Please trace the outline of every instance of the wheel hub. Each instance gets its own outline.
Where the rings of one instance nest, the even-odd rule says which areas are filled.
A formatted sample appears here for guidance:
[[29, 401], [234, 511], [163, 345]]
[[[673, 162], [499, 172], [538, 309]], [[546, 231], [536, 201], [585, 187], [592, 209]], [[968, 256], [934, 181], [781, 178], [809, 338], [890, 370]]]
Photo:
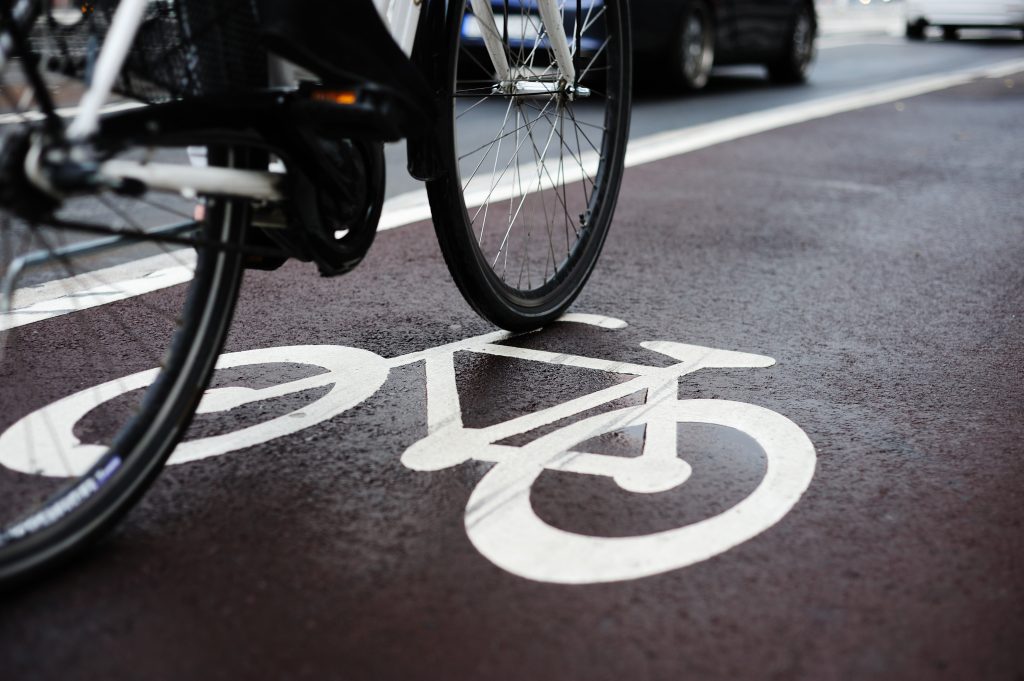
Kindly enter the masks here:
[[563, 79], [556, 81], [547, 81], [520, 79], [502, 82], [494, 86], [493, 90], [494, 94], [501, 94], [509, 96], [526, 97], [552, 98], [570, 101], [591, 96], [591, 90], [585, 87], [568, 83]]

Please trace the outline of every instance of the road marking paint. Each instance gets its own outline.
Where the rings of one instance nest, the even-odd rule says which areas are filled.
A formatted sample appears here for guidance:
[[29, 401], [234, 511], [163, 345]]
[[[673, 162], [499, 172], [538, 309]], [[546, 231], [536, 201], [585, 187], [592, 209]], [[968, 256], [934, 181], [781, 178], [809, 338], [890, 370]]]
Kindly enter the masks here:
[[819, 39], [816, 46], [819, 51], [852, 46], [874, 45], [897, 46], [906, 44], [906, 38], [892, 34], [880, 34], [876, 33], [869, 35], [850, 36], [848, 35], [830, 35]]
[[6, 330], [146, 294], [190, 281], [194, 275], [196, 256], [194, 251], [185, 249], [173, 254], [161, 254], [35, 286], [16, 289], [13, 309], [0, 315], [0, 331]]
[[[980, 67], [973, 67], [944, 74], [917, 77], [887, 84], [860, 89], [853, 92], [741, 115], [714, 122], [650, 135], [630, 140], [626, 157], [626, 167], [633, 167], [687, 153], [737, 139], [809, 121], [941, 90], [984, 78], [996, 78], [1024, 70], [1024, 59], [1016, 59]], [[420, 189], [385, 200], [384, 212], [379, 229], [383, 231], [430, 219], [430, 211], [425, 190]], [[596, 158], [586, 170], [591, 174], [596, 170]], [[479, 206], [483, 201], [470, 202], [469, 208]]]
[[[338, 346], [300, 346], [257, 349], [221, 355], [218, 369], [285, 363], [311, 365], [325, 370], [313, 376], [258, 389], [235, 385], [205, 391], [198, 414], [228, 413], [241, 406], [324, 387], [329, 391], [293, 411], [249, 426], [232, 421], [237, 430], [181, 443], [167, 463], [180, 464], [250, 448], [305, 429], [338, 416], [374, 395], [386, 383], [391, 369], [421, 362], [425, 365], [428, 434], [405, 449], [400, 462], [418, 472], [440, 471], [472, 460], [494, 464], [471, 492], [463, 518], [467, 536], [480, 553], [500, 568], [526, 579], [559, 584], [586, 584], [635, 579], [678, 569], [720, 554], [756, 536], [782, 519], [797, 503], [810, 484], [816, 468], [816, 453], [810, 439], [795, 423], [775, 412], [755, 405], [725, 400], [678, 399], [679, 378], [704, 368], [772, 367], [772, 357], [664, 341], [644, 342], [642, 346], [678, 360], [670, 366], [639, 365], [496, 344], [513, 336], [505, 332], [493, 332], [389, 359], [361, 349]], [[700, 521], [669, 530], [626, 537], [604, 537], [573, 533], [550, 525], [534, 512], [530, 499], [533, 484], [545, 470], [608, 478], [628, 493], [651, 494], [675, 491], [691, 478], [692, 468], [677, 449], [678, 428], [689, 423], [713, 424], [744, 433], [754, 440], [767, 463], [765, 474], [753, 492], [733, 506]], [[458, 394], [454, 356], [464, 350], [559, 366], [584, 367], [600, 371], [634, 375], [630, 380], [483, 428], [465, 428]], [[85, 474], [107, 448], [78, 440], [75, 425], [100, 404], [152, 383], [159, 370], [152, 369], [83, 390], [23, 417], [0, 436], [0, 465], [23, 473], [59, 477]], [[625, 428], [644, 429], [643, 453], [632, 458], [589, 452], [583, 445], [595, 437]], [[610, 317], [574, 314], [561, 319], [608, 329], [622, 329], [626, 322]], [[646, 395], [642, 404], [579, 418], [595, 409], [637, 392]], [[497, 443], [558, 423], [559, 427], [521, 447]]]
[[983, 67], [965, 69], [946, 74], [914, 78], [890, 84], [870, 87], [853, 92], [734, 117], [723, 121], [696, 126], [687, 129], [655, 134], [630, 142], [626, 163], [630, 167], [661, 160], [737, 139], [797, 124], [912, 97], [968, 83], [978, 79], [1000, 77], [1005, 73], [1024, 70], [1024, 58]]
[[[947, 73], [912, 78], [892, 83], [865, 88], [852, 92], [733, 117], [710, 123], [654, 134], [631, 140], [627, 149], [626, 166], [633, 167], [673, 157], [753, 135], [797, 124], [946, 89], [984, 78], [1001, 78], [1024, 70], [1024, 59], [1014, 59], [983, 66], [966, 68]], [[426, 191], [421, 189], [386, 199], [378, 230], [385, 231], [429, 220], [431, 216]], [[74, 277], [53, 284], [52, 289], [60, 291], [63, 298], [89, 292], [89, 288], [78, 288], [85, 284], [89, 287], [95, 286], [96, 279]], [[11, 328], [50, 317], [21, 314], [14, 321], [6, 321], [0, 328]], [[488, 193], [472, 186], [468, 196], [470, 208], [481, 205]], [[127, 295], [109, 298], [111, 302], [129, 297], [132, 284], [126, 285], [114, 279], [108, 287], [126, 290]], [[492, 200], [508, 196], [514, 189], [506, 182], [491, 195]], [[589, 175], [596, 171], [596, 158], [592, 158], [585, 165]], [[567, 179], [578, 181], [583, 176], [577, 168], [573, 174], [566, 172]], [[144, 294], [162, 288], [154, 285], [138, 292]], [[88, 301], [97, 305], [104, 303], [102, 297], [96, 296]], [[161, 277], [153, 271], [150, 284], [155, 284]], [[163, 279], [168, 286], [178, 282], [169, 276]], [[63, 309], [58, 302], [49, 304], [53, 309]], [[94, 306], [75, 304], [80, 309]], [[37, 302], [41, 309], [47, 306], [42, 302]]]

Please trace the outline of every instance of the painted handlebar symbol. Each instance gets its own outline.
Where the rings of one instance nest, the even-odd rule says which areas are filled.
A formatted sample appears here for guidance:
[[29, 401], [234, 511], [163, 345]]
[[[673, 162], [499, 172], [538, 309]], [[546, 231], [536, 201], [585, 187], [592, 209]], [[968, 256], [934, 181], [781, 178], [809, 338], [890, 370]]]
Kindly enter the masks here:
[[[264, 388], [231, 386], [208, 389], [196, 413], [226, 415], [244, 406], [313, 390], [324, 391], [297, 410], [229, 432], [181, 443], [167, 463], [180, 464], [237, 451], [295, 433], [338, 416], [372, 396], [384, 385], [392, 368], [423, 362], [427, 387], [428, 435], [405, 450], [401, 462], [412, 470], [435, 471], [473, 460], [495, 463], [475, 487], [466, 506], [466, 533], [479, 552], [504, 570], [525, 578], [553, 583], [578, 584], [634, 579], [677, 569], [711, 557], [761, 533], [788, 513], [809, 485], [817, 462], [813, 445], [799, 426], [777, 413], [751, 404], [723, 400], [677, 399], [679, 377], [704, 368], [767, 367], [775, 363], [770, 357], [662, 341], [644, 342], [643, 347], [676, 360], [668, 366], [658, 367], [527, 349], [501, 343], [513, 336], [497, 332], [390, 359], [358, 348], [316, 345], [271, 348], [224, 354], [216, 368], [267, 372], [268, 365], [304, 365], [316, 371], [314, 375]], [[719, 514], [679, 528], [632, 537], [599, 537], [568, 532], [546, 523], [532, 510], [530, 490], [545, 469], [608, 478], [630, 493], [649, 494], [675, 489], [690, 479], [691, 465], [677, 455], [677, 427], [689, 423], [713, 424], [743, 432], [759, 445], [767, 462], [765, 477], [748, 497]], [[453, 359], [460, 350], [629, 375], [631, 379], [575, 399], [484, 428], [464, 428]], [[80, 443], [73, 433], [75, 424], [97, 406], [153, 382], [157, 372], [153, 369], [84, 390], [26, 416], [0, 436], [0, 465], [29, 474], [62, 475], [89, 467], [101, 445]], [[584, 444], [595, 437], [630, 427], [644, 427], [643, 453], [632, 458], [586, 452]], [[521, 447], [497, 444], [509, 438], [565, 421], [644, 390], [643, 404], [597, 414], [555, 429]], [[622, 329], [626, 323], [604, 316], [572, 314], [562, 320], [610, 329]], [[24, 453], [32, 443], [52, 442], [50, 449], [33, 447], [31, 461]]]

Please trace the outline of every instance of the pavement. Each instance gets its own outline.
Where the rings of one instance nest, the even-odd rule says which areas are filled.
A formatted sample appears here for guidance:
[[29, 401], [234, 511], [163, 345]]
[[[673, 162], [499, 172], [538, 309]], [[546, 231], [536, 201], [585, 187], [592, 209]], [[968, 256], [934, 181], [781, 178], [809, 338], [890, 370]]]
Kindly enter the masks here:
[[[240, 449], [170, 466], [113, 536], [68, 567], [0, 602], [0, 657], [4, 679], [131, 678], [158, 679], [1007, 679], [1024, 679], [1024, 484], [1024, 210], [1019, 128], [1024, 102], [1024, 70], [778, 127], [630, 167], [604, 255], [570, 319], [534, 334], [505, 339], [474, 315], [456, 294], [426, 222], [383, 232], [363, 265], [342, 279], [321, 279], [298, 262], [273, 273], [249, 272], [227, 349], [258, 362], [260, 386], [286, 382], [352, 347], [378, 354], [387, 379], [344, 413], [313, 423], [311, 405], [329, 403], [330, 370], [322, 386], [242, 412], [201, 417], [192, 440], [274, 421], [277, 436]], [[601, 465], [637, 459], [668, 422], [689, 477], [668, 489], [636, 491], [639, 479], [583, 472], [557, 456], [566, 447], [603, 456]], [[463, 424], [452, 436], [428, 438], [428, 425], [454, 404]], [[84, 374], [39, 381], [54, 397], [101, 379]], [[47, 345], [73, 344], [60, 318], [45, 322]], [[710, 368], [672, 369], [680, 358], [697, 356]], [[439, 359], [451, 356], [456, 399]], [[561, 552], [551, 533], [580, 551]], [[247, 379], [220, 375], [217, 386]], [[270, 351], [300, 345], [329, 349]], [[164, 291], [146, 300], [159, 308]]]

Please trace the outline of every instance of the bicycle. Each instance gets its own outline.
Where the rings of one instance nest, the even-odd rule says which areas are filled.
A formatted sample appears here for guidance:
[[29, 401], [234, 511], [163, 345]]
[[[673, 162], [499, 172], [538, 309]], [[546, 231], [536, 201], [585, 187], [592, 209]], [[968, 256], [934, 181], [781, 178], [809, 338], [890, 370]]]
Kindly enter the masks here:
[[[773, 411], [747, 403], [714, 399], [677, 399], [679, 378], [706, 368], [763, 368], [775, 364], [771, 357], [662, 341], [640, 343], [642, 347], [676, 360], [666, 367], [630, 363], [523, 348], [504, 343], [514, 337], [506, 332], [496, 332], [389, 359], [365, 350], [340, 346], [292, 346], [250, 350], [222, 355], [217, 366], [222, 371], [292, 364], [316, 367], [323, 372], [266, 387], [233, 386], [210, 389], [198, 410], [204, 414], [227, 413], [244, 406], [325, 389], [324, 393], [266, 421], [231, 432], [185, 441], [170, 458], [169, 465], [184, 464], [248, 448], [299, 432], [340, 415], [367, 400], [383, 386], [392, 370], [423, 363], [426, 379], [427, 435], [403, 451], [402, 464], [415, 471], [439, 471], [473, 460], [494, 464], [471, 492], [464, 520], [468, 537], [481, 554], [506, 571], [528, 579], [561, 584], [585, 584], [634, 579], [684, 567], [726, 551], [771, 527], [790, 511], [810, 484], [817, 463], [813, 444], [795, 423]], [[543, 520], [532, 507], [529, 494], [538, 477], [547, 470], [610, 478], [620, 489], [641, 495], [675, 490], [690, 478], [692, 467], [677, 454], [677, 427], [689, 423], [716, 424], [748, 435], [763, 451], [767, 463], [765, 477], [745, 499], [712, 517], [679, 528], [629, 537], [598, 537], [560, 529]], [[570, 366], [629, 376], [629, 380], [544, 409], [481, 428], [464, 427], [454, 359], [459, 351], [561, 366]], [[0, 466], [28, 472], [29, 463], [15, 455], [47, 422], [56, 425], [69, 450], [89, 461], [88, 445], [74, 445], [74, 426], [95, 402], [107, 402], [150, 383], [157, 373], [153, 369], [84, 390], [31, 414], [0, 435]], [[634, 458], [593, 453], [580, 446], [600, 435], [642, 425], [645, 429], [642, 453]], [[501, 443], [603, 407], [640, 391], [647, 391], [641, 404], [599, 413], [547, 432], [519, 447]], [[574, 313], [559, 320], [616, 331], [627, 324], [614, 318]], [[44, 462], [44, 473], [60, 473], [62, 463], [52, 456]]]
[[[347, 3], [246, 0], [105, 0], [78, 3], [6, 0], [0, 4], [0, 249], [4, 269], [0, 295], [0, 430], [60, 396], [65, 380], [84, 386], [157, 365], [152, 382], [89, 414], [77, 435], [97, 444], [86, 463], [63, 463], [63, 476], [42, 476], [0, 469], [0, 579], [14, 579], [55, 563], [110, 528], [152, 481], [189, 424], [224, 343], [244, 269], [278, 269], [288, 258], [313, 263], [324, 277], [343, 274], [359, 264], [373, 240], [383, 201], [383, 143], [406, 138], [411, 175], [426, 182], [438, 242], [456, 285], [476, 312], [507, 329], [535, 328], [558, 317], [576, 297], [593, 269], [609, 228], [622, 178], [630, 99], [629, 13], [625, 0], [540, 0], [536, 1], [353, 0]], [[44, 428], [23, 454], [30, 462], [46, 451], [63, 458], [67, 444]], [[77, 105], [63, 97], [81, 92]], [[492, 129], [480, 142], [480, 126]]]

